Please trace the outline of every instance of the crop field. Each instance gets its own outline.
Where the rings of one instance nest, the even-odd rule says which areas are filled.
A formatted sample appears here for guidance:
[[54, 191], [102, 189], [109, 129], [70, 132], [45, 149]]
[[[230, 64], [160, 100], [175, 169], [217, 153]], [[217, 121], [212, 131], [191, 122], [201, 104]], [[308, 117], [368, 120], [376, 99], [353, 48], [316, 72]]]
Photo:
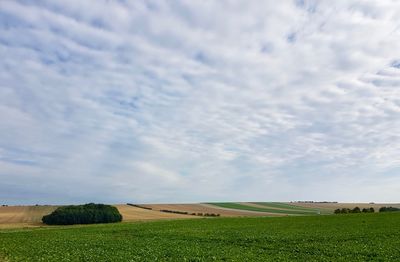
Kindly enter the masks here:
[[210, 203], [208, 204], [223, 208], [252, 211], [259, 212], [263, 212], [266, 216], [271, 214], [282, 215], [316, 215], [321, 213], [320, 209], [308, 208], [303, 207], [299, 207], [283, 203], [273, 202], [263, 202], [243, 203], [223, 202], [218, 203]]
[[[48, 215], [58, 207], [56, 206], [7, 206], [5, 207], [0, 207], [0, 228], [36, 227], [43, 225], [41, 220], [44, 215]], [[122, 205], [115, 205], [123, 217], [123, 222], [130, 221], [155, 220], [170, 219], [176, 219], [189, 218], [185, 215], [166, 213], [160, 212], [156, 210], [148, 210], [121, 204]]]
[[36, 226], [41, 223], [41, 220], [43, 216], [48, 214], [55, 210], [57, 206], [0, 206], [0, 228], [18, 227], [25, 226]]
[[185, 212], [192, 213], [211, 213], [218, 214], [223, 217], [228, 217], [251, 216], [266, 216], [266, 213], [256, 212], [249, 212], [248, 210], [230, 209], [221, 208], [221, 207], [209, 204], [199, 203], [201, 204], [153, 204], [141, 205], [143, 206], [151, 208], [154, 210], [172, 210]]
[[76, 226], [15, 229], [0, 229], [0, 260], [11, 261], [294, 261], [400, 261], [400, 212], [393, 213], [383, 213], [319, 216], [294, 216], [274, 218], [268, 217], [234, 218], [208, 218], [162, 221]]

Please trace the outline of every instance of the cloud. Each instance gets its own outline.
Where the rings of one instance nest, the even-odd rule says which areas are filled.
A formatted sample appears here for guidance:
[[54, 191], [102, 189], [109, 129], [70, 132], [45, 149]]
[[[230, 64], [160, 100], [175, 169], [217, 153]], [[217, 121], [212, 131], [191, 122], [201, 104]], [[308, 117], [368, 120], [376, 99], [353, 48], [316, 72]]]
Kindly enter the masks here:
[[400, 139], [400, 91], [396, 89], [399, 82], [400, 34], [397, 18], [400, 13], [400, 8], [395, 2], [363, 3], [352, 1], [286, 1], [281, 3], [255, 2], [175, 2], [164, 3], [156, 1], [130, 2], [98, 2], [8, 1], [0, 4], [0, 176], [1, 200], [12, 203], [129, 202], [181, 202], [227, 200], [290, 200], [303, 199], [353, 201], [395, 201], [399, 196], [392, 186], [398, 179], [394, 174], [399, 167]]

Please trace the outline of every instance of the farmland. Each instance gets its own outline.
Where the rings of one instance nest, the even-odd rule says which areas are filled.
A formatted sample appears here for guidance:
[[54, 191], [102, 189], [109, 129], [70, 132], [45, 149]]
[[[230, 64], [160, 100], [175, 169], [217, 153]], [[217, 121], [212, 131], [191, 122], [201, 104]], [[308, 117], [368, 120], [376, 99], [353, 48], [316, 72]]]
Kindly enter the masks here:
[[83, 226], [52, 227], [21, 229], [0, 229], [0, 257], [10, 261], [155, 261], [294, 261], [364, 261], [368, 260], [383, 261], [398, 261], [400, 257], [400, 212], [386, 213], [320, 216], [292, 216], [275, 218], [269, 217], [234, 218], [209, 218], [112, 224]]
[[[217, 214], [222, 217], [248, 217], [267, 216], [271, 217], [282, 216], [319, 215], [332, 214], [335, 208], [353, 208], [357, 206], [361, 208], [368, 208], [373, 207], [376, 211], [383, 206], [387, 206], [400, 207], [400, 204], [378, 204], [356, 203], [295, 203], [273, 202], [215, 202], [213, 203], [199, 203], [177, 204], [144, 204], [136, 206], [132, 206], [124, 204], [119, 204], [115, 205], [123, 217], [123, 222], [159, 220], [184, 219], [189, 218], [201, 218], [201, 214]], [[0, 228], [38, 227], [43, 225], [41, 222], [41, 218], [55, 210], [58, 206], [51, 206], [47, 205], [43, 206], [0, 206]], [[173, 211], [169, 213], [162, 210]]]
[[[290, 214], [299, 215], [304, 215], [315, 214], [317, 209], [295, 206], [283, 203], [212, 203], [208, 204], [200, 203], [192, 203], [190, 204], [149, 204], [141, 205], [143, 208], [121, 204], [115, 205], [123, 217], [124, 222], [135, 221], [172, 219], [193, 218], [199, 218], [198, 214], [217, 214], [223, 217], [263, 216], [281, 216]], [[0, 206], [0, 228], [23, 227], [35, 227], [42, 225], [41, 218], [55, 210], [58, 206], [52, 206], [46, 205], [44, 206], [39, 205], [35, 206]], [[160, 212], [166, 210], [182, 212], [187, 212], [188, 214], [183, 214]], [[196, 214], [196, 216], [190, 215], [191, 214]]]
[[[43, 226], [41, 220], [43, 216], [49, 214], [57, 208], [57, 206], [2, 206], [0, 209], [0, 228], [11, 228], [30, 227], [34, 227]], [[160, 212], [158, 211], [148, 210], [121, 204], [122, 205], [115, 205], [123, 217], [124, 221], [142, 221], [153, 220], [174, 219], [178, 219], [187, 218], [187, 215], [173, 214]]]
[[319, 214], [319, 209], [315, 209], [302, 207], [293, 206], [285, 203], [270, 202], [241, 203], [225, 202], [221, 202], [219, 203], [210, 203], [208, 204], [223, 208], [252, 211], [259, 212], [264, 212], [265, 215], [274, 215], [272, 214], [279, 215], [315, 215]]
[[25, 226], [32, 226], [36, 225], [41, 222], [42, 217], [50, 213], [56, 209], [56, 206], [0, 206], [0, 228], [18, 227]]

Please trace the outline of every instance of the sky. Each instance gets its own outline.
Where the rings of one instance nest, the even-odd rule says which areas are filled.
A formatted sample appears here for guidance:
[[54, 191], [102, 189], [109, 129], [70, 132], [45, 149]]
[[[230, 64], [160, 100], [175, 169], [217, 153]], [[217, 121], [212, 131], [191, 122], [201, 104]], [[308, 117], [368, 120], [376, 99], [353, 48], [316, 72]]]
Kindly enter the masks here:
[[96, 202], [113, 203], [180, 203], [222, 201], [290, 201], [303, 200], [357, 202], [400, 202], [400, 1], [371, 1], [328, 0], [316, 1], [174, 1], [60, 1], [15, 1], [1, 0], [0, 5], [0, 204], [58, 204]]

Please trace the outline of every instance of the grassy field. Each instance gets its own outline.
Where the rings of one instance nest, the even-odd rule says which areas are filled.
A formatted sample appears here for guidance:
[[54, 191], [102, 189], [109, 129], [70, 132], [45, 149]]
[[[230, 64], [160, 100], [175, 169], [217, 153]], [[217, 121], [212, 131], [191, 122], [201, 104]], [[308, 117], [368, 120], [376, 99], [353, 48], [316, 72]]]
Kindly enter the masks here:
[[[317, 211], [310, 209], [306, 211], [302, 209], [296, 209], [278, 208], [271, 206], [270, 207], [265, 205], [256, 204], [252, 204], [227, 202], [221, 202], [219, 203], [208, 203], [211, 205], [226, 208], [242, 210], [261, 212], [282, 214], [291, 215], [316, 215]], [[261, 204], [265, 204], [267, 203], [263, 203]]]
[[400, 213], [375, 213], [370, 214], [335, 215], [327, 216], [300, 216], [273, 218], [219, 218], [127, 223], [101, 225], [18, 229], [8, 229], [0, 230], [0, 257], [7, 261], [294, 261], [400, 261]]

